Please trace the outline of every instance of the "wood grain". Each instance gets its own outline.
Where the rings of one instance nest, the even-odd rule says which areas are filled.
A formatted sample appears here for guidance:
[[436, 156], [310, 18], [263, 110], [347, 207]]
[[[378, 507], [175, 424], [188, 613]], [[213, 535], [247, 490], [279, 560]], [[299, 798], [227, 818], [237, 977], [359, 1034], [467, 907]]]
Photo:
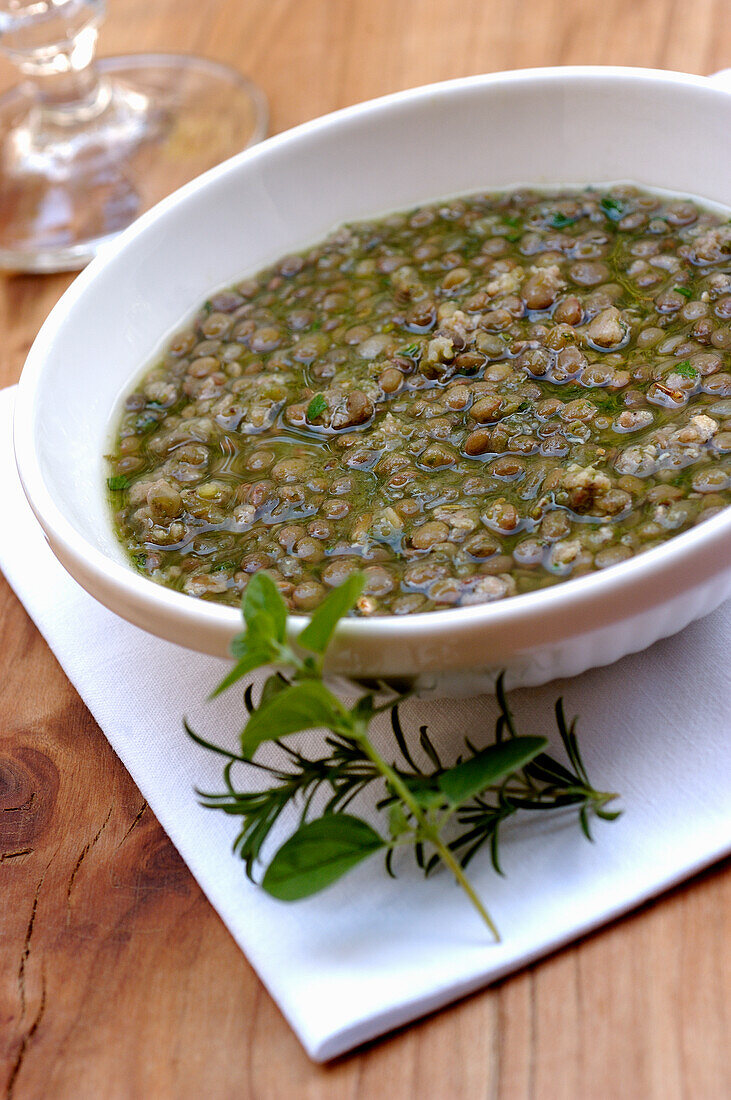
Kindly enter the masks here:
[[[0, 938], [0, 1084], [9, 1098], [235, 1098], [263, 1100], [361, 1100], [386, 1094], [399, 1100], [533, 1099], [714, 1100], [731, 1096], [731, 865], [722, 865], [658, 902], [478, 995], [324, 1069], [312, 1065], [166, 838], [133, 784], [4, 581], [0, 581]], [[731, 64], [731, 17], [726, 0], [314, 0], [113, 0], [101, 38], [101, 53], [151, 49], [198, 51], [250, 74], [270, 95], [274, 131], [361, 99], [423, 82], [490, 70], [560, 63], [642, 64], [706, 73]], [[72, 277], [9, 277], [0, 281], [0, 384], [16, 379], [33, 336]], [[15, 80], [9, 66], [2, 64], [0, 88]]]

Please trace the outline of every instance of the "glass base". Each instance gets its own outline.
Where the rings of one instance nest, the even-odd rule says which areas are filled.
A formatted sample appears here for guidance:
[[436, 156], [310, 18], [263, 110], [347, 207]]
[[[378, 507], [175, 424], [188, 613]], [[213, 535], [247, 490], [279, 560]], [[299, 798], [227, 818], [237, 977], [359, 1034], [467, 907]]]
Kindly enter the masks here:
[[156, 202], [202, 172], [261, 139], [267, 131], [267, 108], [264, 94], [248, 80], [224, 65], [188, 55], [144, 54], [103, 59], [95, 63], [100, 82], [91, 99], [83, 107], [40, 105], [31, 86], [18, 86], [0, 100], [0, 269], [24, 272], [79, 270], [106, 243]]

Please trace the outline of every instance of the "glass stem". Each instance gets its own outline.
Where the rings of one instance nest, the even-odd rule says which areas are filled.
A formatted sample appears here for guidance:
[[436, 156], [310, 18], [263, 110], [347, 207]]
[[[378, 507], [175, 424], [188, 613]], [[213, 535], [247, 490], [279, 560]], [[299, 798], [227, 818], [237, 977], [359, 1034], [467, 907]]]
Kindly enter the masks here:
[[37, 113], [42, 123], [63, 127], [79, 126], [100, 114], [108, 104], [111, 94], [106, 81], [100, 79], [94, 63], [99, 24], [104, 14], [104, 0], [28, 0], [20, 0], [15, 8], [4, 12], [0, 27], [4, 52], [18, 67], [33, 87]]
[[101, 80], [92, 59], [84, 68], [52, 73], [36, 74], [33, 82], [36, 93], [38, 109], [48, 121], [61, 126], [74, 126], [85, 123], [99, 115], [108, 105], [111, 93], [106, 80]]

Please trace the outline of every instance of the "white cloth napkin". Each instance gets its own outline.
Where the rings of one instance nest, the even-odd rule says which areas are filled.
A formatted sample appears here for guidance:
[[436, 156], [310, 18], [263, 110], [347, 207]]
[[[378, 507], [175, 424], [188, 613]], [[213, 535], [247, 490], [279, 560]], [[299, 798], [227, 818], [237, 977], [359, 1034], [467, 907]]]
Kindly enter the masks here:
[[[586, 842], [572, 817], [525, 819], [505, 830], [502, 856], [506, 879], [498, 878], [482, 854], [471, 865], [472, 875], [505, 938], [499, 946], [491, 943], [473, 910], [445, 872], [425, 881], [406, 852], [398, 864], [399, 880], [389, 880], [377, 855], [321, 895], [296, 904], [277, 903], [247, 881], [241, 862], [230, 853], [238, 822], [198, 806], [192, 787], [221, 790], [221, 762], [185, 738], [180, 723], [184, 713], [205, 736], [232, 746], [241, 723], [240, 694], [232, 691], [214, 704], [202, 701], [228, 665], [157, 639], [117, 618], [79, 588], [52, 556], [21, 492], [10, 442], [13, 391], [0, 392], [0, 478], [4, 489], [0, 566], [191, 871], [271, 993], [312, 1058], [324, 1061], [489, 983], [639, 904], [721, 857], [731, 849], [731, 765], [729, 751], [728, 658], [731, 642], [728, 605], [646, 652], [571, 680], [512, 694], [521, 733], [553, 732], [552, 703], [562, 692], [570, 715], [578, 712], [580, 741], [590, 777], [599, 789], [620, 791], [624, 814], [615, 824], [595, 823], [595, 844]], [[409, 729], [427, 720], [440, 741], [458, 751], [458, 735], [493, 730], [495, 700], [483, 699], [406, 704], [402, 718]]]

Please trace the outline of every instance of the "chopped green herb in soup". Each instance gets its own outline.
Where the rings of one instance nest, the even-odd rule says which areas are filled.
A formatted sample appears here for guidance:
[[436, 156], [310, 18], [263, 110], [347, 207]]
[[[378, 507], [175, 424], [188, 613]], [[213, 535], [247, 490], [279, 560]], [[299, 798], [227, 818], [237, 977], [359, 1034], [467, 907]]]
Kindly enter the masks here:
[[454, 199], [338, 230], [323, 243], [212, 296], [125, 400], [108, 481], [118, 535], [137, 568], [151, 579], [194, 596], [235, 605], [255, 571], [269, 569], [291, 609], [308, 612], [357, 568], [368, 578], [358, 613], [398, 615], [487, 602], [546, 587], [627, 560], [707, 518], [731, 503], [731, 220], [689, 201], [616, 185], [608, 190], [516, 191]]

